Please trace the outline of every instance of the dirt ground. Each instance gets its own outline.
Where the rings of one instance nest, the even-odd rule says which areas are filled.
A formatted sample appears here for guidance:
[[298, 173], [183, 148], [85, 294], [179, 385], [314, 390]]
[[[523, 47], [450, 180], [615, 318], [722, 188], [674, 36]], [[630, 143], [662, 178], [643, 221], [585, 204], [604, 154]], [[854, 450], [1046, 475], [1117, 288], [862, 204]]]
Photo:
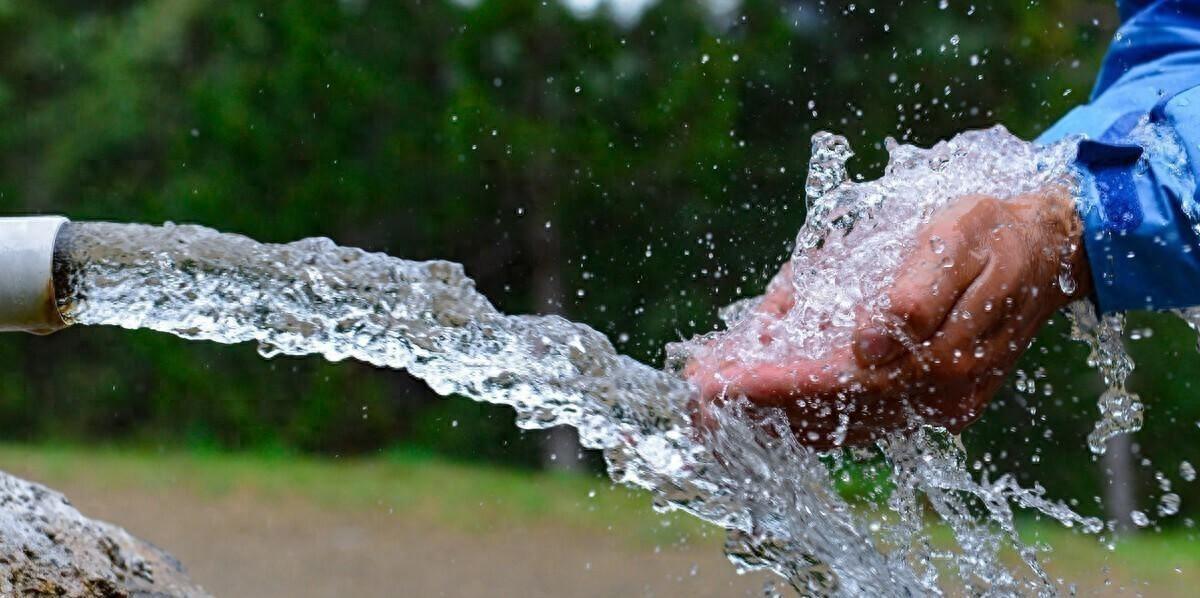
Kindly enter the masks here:
[[[0, 447], [0, 468], [64, 492], [87, 516], [112, 522], [180, 557], [194, 579], [218, 597], [386, 596], [514, 596], [527, 597], [656, 596], [673, 597], [762, 596], [767, 574], [738, 576], [720, 552], [720, 534], [680, 516], [673, 524], [649, 511], [642, 497], [610, 491], [584, 478], [559, 478], [433, 461], [336, 463], [331, 461], [248, 458], [227, 456], [209, 458], [71, 449]], [[1084, 596], [1194, 596], [1200, 574], [1200, 547], [1186, 529], [1163, 535], [1144, 534], [1110, 551], [1093, 537], [1074, 536], [1053, 525], [1041, 525], [1031, 539], [1055, 546], [1045, 557], [1047, 569], [1063, 593]], [[691, 538], [688, 544], [671, 543], [679, 537]]]
[[215, 595], [231, 597], [428, 596], [464, 597], [473, 596], [586, 597], [597, 596], [675, 596], [686, 597], [762, 595], [763, 575], [738, 576], [720, 552], [716, 540], [703, 546], [663, 546], [658, 550], [632, 545], [625, 539], [565, 526], [515, 527], [500, 533], [470, 533], [429, 524], [382, 508], [377, 511], [326, 509], [306, 500], [278, 501], [243, 492], [209, 498], [165, 486], [148, 493], [144, 487], [125, 491], [95, 487], [88, 483], [55, 480], [56, 488], [66, 494], [85, 515], [123, 525], [129, 531], [170, 551], [184, 563], [192, 577]]

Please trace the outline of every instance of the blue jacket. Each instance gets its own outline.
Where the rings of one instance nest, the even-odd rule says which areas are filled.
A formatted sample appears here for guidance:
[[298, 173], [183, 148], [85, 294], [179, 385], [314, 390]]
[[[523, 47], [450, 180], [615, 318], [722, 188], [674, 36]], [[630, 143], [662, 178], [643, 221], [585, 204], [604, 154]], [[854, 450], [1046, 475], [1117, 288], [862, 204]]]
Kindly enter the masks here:
[[[1104, 311], [1177, 308], [1200, 305], [1200, 204], [1196, 185], [1200, 172], [1200, 0], [1118, 0], [1122, 23], [1108, 51], [1089, 103], [1070, 112], [1037, 140], [1045, 144], [1078, 133], [1088, 137], [1080, 145], [1076, 164], [1081, 174], [1081, 215], [1085, 225], [1084, 238], [1099, 307]], [[1134, 130], [1146, 118], [1152, 125]]]

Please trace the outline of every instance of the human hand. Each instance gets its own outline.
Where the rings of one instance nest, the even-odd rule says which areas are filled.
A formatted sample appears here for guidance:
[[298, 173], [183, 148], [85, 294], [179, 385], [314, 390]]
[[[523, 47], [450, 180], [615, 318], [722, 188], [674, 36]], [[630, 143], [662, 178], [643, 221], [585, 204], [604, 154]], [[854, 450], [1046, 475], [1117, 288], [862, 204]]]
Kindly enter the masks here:
[[[700, 387], [700, 419], [704, 421], [707, 403], [743, 396], [756, 406], [783, 408], [800, 440], [817, 448], [868, 442], [882, 432], [909, 427], [917, 421], [943, 426], [956, 433], [981, 416], [982, 410], [1046, 320], [1063, 305], [1090, 292], [1091, 280], [1081, 241], [1082, 226], [1068, 191], [1057, 188], [1004, 200], [982, 196], [963, 197], [943, 210], [920, 232], [913, 252], [906, 257], [887, 296], [883, 313], [858, 312], [852, 346], [835, 348], [822, 360], [795, 359], [765, 364], [744, 364], [720, 355], [688, 364], [687, 375]], [[794, 303], [790, 284], [781, 284], [778, 276], [756, 309], [762, 317], [783, 317]], [[1064, 289], [1059, 280], [1066, 264], [1074, 284]]]

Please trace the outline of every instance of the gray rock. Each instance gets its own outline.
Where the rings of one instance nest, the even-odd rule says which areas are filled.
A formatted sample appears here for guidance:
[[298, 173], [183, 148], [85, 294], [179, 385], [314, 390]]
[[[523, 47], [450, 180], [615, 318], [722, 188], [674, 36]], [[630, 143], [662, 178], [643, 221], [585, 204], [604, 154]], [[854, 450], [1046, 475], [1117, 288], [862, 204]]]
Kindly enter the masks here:
[[208, 596], [204, 590], [190, 581], [179, 562], [163, 551], [112, 525], [86, 518], [62, 495], [45, 487], [0, 472], [0, 596], [68, 596], [116, 598], [133, 597]]

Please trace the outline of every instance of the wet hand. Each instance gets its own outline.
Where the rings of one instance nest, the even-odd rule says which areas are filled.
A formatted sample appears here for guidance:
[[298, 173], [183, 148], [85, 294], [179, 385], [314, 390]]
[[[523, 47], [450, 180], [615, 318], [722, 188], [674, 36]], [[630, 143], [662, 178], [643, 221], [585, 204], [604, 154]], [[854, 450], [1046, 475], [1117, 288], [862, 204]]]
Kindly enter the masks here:
[[[1090, 277], [1080, 238], [1082, 228], [1069, 193], [1058, 188], [1004, 200], [988, 197], [963, 197], [942, 211], [919, 233], [915, 247], [898, 271], [880, 313], [859, 312], [852, 346], [837, 348], [821, 361], [798, 359], [751, 365], [713, 358], [689, 364], [687, 373], [701, 390], [700, 413], [702, 421], [708, 403], [742, 396], [758, 406], [783, 408], [800, 440], [820, 448], [844, 444], [864, 444], [883, 432], [926, 422], [958, 432], [976, 419], [1046, 320], [1063, 305], [1090, 292]], [[783, 317], [794, 302], [785, 273], [774, 282], [757, 309], [762, 315]], [[1069, 284], [1059, 284], [1063, 270], [1070, 271]]]

